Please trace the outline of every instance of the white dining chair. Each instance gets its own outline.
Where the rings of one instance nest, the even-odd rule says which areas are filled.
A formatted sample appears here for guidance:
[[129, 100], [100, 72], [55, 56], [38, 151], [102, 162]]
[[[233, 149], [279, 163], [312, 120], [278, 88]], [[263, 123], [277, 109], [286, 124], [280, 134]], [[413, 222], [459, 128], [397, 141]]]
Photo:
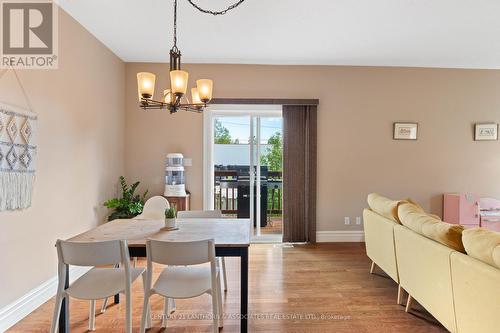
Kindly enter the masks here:
[[[74, 242], [57, 240], [56, 245], [58, 256], [58, 284], [53, 318], [50, 332], [55, 333], [58, 327], [59, 316], [63, 299], [69, 302], [69, 297], [86, 300], [90, 300], [89, 323], [89, 330], [95, 330], [95, 300], [106, 298], [124, 292], [126, 300], [126, 321], [125, 325], [127, 333], [132, 333], [132, 305], [131, 284], [141, 275], [145, 280], [144, 268], [131, 268], [128, 247], [126, 241], [118, 240], [95, 242]], [[89, 271], [72, 283], [69, 287], [65, 289], [66, 277], [66, 270], [68, 265], [85, 266], [103, 266], [120, 264], [120, 268], [113, 267], [109, 268], [92, 267]]]
[[[192, 211], [181, 211], [177, 212], [177, 218], [181, 219], [184, 218], [222, 218], [223, 216], [221, 210], [194, 210]], [[218, 257], [219, 264], [222, 268], [222, 274], [224, 286], [224, 291], [227, 292], [227, 283], [226, 266], [226, 262], [224, 257]]]
[[[139, 215], [133, 218], [136, 219], [144, 219], [161, 220], [165, 219], [165, 210], [169, 208], [170, 205], [167, 199], [161, 196], [153, 196], [146, 201], [144, 205], [142, 214]], [[137, 257], [133, 257], [133, 262], [135, 268], [137, 265]], [[103, 310], [107, 302], [107, 299], [103, 305]]]
[[167, 199], [161, 196], [153, 196], [146, 201], [144, 205], [142, 213], [133, 219], [144, 219], [163, 220], [165, 217], [165, 210], [170, 207], [169, 203]]
[[[139, 215], [133, 218], [136, 219], [144, 219], [161, 220], [165, 219], [165, 210], [170, 207], [169, 203], [167, 199], [161, 196], [153, 196], [146, 201], [144, 205], [142, 214]], [[137, 257], [133, 257], [133, 262], [135, 268], [137, 265]], [[106, 299], [103, 305], [103, 310], [107, 303]]]
[[[146, 201], [144, 205], [142, 214], [141, 214], [132, 219], [142, 219], [163, 220], [165, 217], [165, 210], [170, 207], [168, 200], [162, 196], [153, 196]], [[101, 309], [101, 313], [104, 313], [107, 307], [108, 301], [108, 297], [103, 301]], [[170, 308], [172, 312], [175, 311], [175, 302], [172, 300], [168, 301], [171, 303]], [[133, 267], [137, 267], [137, 263], [138, 261], [137, 257], [133, 257]]]
[[[156, 240], [146, 240], [147, 266], [145, 286], [144, 305], [141, 322], [140, 332], [144, 333], [150, 317], [149, 299], [154, 293], [166, 298], [183, 299], [196, 297], [207, 293], [211, 295], [213, 316], [213, 331], [217, 333], [223, 325], [222, 314], [222, 299], [220, 287], [220, 275], [216, 262], [214, 241], [210, 239], [184, 242], [172, 242]], [[153, 286], [152, 282], [153, 263], [167, 265], [160, 274]], [[166, 327], [168, 309], [164, 309], [162, 327]]]

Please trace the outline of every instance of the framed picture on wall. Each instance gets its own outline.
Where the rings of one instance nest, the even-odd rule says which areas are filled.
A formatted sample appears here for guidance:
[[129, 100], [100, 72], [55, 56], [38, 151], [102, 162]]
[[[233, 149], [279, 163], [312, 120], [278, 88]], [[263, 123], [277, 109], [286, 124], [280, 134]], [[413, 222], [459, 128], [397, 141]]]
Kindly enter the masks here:
[[417, 140], [418, 124], [416, 123], [400, 122], [395, 122], [394, 125], [393, 139], [398, 140]]
[[476, 123], [475, 126], [475, 134], [474, 139], [477, 141], [493, 141], [498, 140], [498, 124], [496, 123]]

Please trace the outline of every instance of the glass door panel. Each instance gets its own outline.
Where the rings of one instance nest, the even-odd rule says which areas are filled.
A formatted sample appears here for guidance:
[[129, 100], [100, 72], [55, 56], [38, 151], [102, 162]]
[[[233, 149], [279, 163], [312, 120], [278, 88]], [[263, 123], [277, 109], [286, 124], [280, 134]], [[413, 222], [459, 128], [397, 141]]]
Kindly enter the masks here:
[[282, 234], [282, 209], [283, 205], [282, 196], [282, 170], [283, 134], [282, 117], [264, 116], [254, 117], [253, 123], [256, 133], [254, 142], [256, 179], [256, 198], [257, 211], [261, 213], [256, 217], [255, 240], [260, 241], [281, 242]]
[[213, 207], [222, 211], [225, 216], [239, 218], [249, 218], [251, 222], [251, 230], [252, 240], [256, 242], [281, 242], [282, 232], [282, 140], [283, 136], [281, 111], [274, 112], [270, 115], [249, 111], [238, 115], [226, 114], [214, 115], [212, 119], [213, 137], [211, 151], [213, 170]]
[[251, 145], [249, 144], [250, 136], [250, 116], [221, 116], [214, 118], [213, 129], [214, 129], [213, 138], [214, 190], [214, 209], [221, 210], [224, 215], [230, 217], [251, 218], [250, 213], [250, 176], [249, 178]]

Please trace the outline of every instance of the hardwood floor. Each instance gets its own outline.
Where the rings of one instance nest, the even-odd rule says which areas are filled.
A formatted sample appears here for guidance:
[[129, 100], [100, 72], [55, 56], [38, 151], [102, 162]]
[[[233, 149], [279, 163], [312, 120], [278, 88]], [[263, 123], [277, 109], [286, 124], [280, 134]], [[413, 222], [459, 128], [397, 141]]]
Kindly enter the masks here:
[[[369, 274], [370, 264], [362, 243], [335, 243], [331, 244], [305, 245], [286, 248], [270, 245], [252, 245], [250, 249], [249, 288], [249, 311], [254, 317], [249, 319], [249, 332], [308, 332], [366, 333], [377, 332], [406, 332], [417, 333], [448, 332], [415, 302], [411, 314], [405, 312], [404, 306], [396, 305], [397, 285], [376, 268], [374, 275]], [[211, 332], [211, 320], [195, 318], [188, 316], [208, 314], [211, 308], [209, 295], [194, 299], [177, 301], [177, 310], [174, 314], [177, 318], [169, 320], [167, 332]], [[232, 317], [239, 311], [239, 261], [228, 257], [227, 264], [229, 286], [225, 297], [224, 308], [226, 316], [222, 332], [239, 332], [239, 320]], [[54, 303], [50, 300], [12, 328], [9, 332], [48, 332]], [[96, 332], [123, 332], [124, 310], [123, 304], [109, 306], [106, 312], [96, 316]], [[71, 299], [71, 332], [87, 332], [88, 303]], [[138, 332], [142, 307], [142, 285], [139, 279], [134, 285], [133, 311], [134, 315], [134, 332]], [[159, 327], [163, 301], [159, 297], [152, 297], [153, 328], [147, 332], [165, 332]], [[100, 309], [101, 301], [96, 308]]]
[[269, 219], [266, 227], [261, 228], [261, 233], [264, 234], [282, 234], [282, 217], [273, 217]]

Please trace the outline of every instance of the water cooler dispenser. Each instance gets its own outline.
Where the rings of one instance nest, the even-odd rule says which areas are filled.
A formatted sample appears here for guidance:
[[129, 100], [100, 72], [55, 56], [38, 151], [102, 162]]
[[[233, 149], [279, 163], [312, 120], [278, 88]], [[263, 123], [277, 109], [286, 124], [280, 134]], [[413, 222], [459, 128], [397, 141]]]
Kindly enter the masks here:
[[167, 157], [165, 173], [165, 190], [164, 195], [168, 197], [177, 197], [186, 196], [185, 184], [184, 169], [183, 163], [184, 159], [183, 154], [179, 153], [169, 153]]

